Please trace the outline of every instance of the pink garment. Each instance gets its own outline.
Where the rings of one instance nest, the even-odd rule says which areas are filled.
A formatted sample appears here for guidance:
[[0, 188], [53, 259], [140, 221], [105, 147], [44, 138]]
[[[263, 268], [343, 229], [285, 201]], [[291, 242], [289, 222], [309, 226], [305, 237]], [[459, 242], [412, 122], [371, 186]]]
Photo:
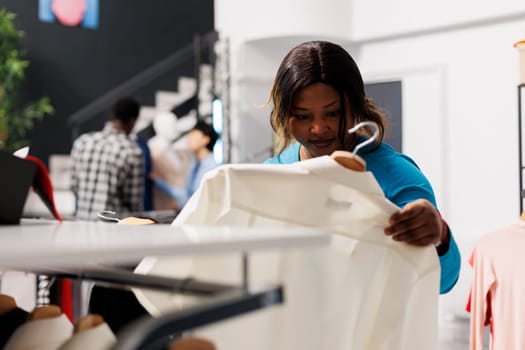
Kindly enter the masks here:
[[525, 274], [523, 270], [525, 263], [525, 255], [523, 251], [525, 244], [525, 221], [518, 221], [507, 227], [491, 232], [484, 236], [477, 242], [469, 261], [473, 268], [473, 279], [467, 309], [471, 312], [470, 333], [470, 350], [481, 350], [482, 348], [484, 326], [491, 324], [491, 350], [520, 350], [525, 349], [525, 334], [524, 330], [525, 320]]
[[87, 8], [86, 0], [52, 0], [52, 10], [59, 22], [64, 25], [72, 26], [76, 26], [81, 23]]

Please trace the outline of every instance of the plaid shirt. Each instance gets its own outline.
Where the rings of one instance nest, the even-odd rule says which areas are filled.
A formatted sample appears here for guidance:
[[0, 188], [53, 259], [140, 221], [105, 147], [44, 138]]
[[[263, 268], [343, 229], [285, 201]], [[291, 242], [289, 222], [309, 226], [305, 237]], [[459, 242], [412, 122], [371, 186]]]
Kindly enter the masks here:
[[97, 212], [104, 210], [112, 210], [119, 213], [142, 210], [144, 190], [144, 158], [141, 150], [135, 140], [121, 131], [116, 130], [109, 122], [102, 131], [84, 134], [75, 140], [71, 153], [71, 171], [72, 189], [76, 196], [76, 216], [80, 219], [95, 220]]

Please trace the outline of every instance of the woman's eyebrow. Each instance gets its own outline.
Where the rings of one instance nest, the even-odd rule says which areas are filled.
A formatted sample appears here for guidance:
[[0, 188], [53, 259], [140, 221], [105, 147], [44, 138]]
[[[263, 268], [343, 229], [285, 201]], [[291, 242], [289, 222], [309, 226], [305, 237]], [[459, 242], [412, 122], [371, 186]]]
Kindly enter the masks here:
[[336, 104], [340, 102], [337, 100], [335, 101], [334, 101], [324, 106], [323, 109], [325, 109], [331, 107]]
[[[339, 101], [336, 100], [322, 107], [324, 109], [330, 108], [331, 107], [339, 102]], [[310, 110], [307, 108], [297, 106], [292, 106], [291, 109], [306, 111]]]

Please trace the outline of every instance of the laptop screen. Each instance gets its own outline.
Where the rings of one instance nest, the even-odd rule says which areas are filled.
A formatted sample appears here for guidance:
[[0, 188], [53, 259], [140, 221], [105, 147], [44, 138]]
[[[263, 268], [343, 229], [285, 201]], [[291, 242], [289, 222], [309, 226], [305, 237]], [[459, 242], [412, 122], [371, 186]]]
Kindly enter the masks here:
[[25, 202], [36, 171], [36, 164], [31, 162], [14, 156], [4, 151], [0, 151], [0, 224], [19, 224]]

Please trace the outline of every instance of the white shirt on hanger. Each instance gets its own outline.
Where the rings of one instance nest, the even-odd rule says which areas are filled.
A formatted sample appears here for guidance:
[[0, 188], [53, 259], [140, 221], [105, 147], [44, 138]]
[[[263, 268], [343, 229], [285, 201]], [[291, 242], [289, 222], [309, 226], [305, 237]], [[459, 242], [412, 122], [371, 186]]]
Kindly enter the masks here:
[[[437, 342], [437, 309], [440, 271], [438, 257], [433, 247], [416, 247], [394, 241], [382, 232], [389, 218], [398, 208], [386, 199], [371, 172], [351, 172], [327, 156], [287, 165], [252, 164], [224, 165], [207, 174], [198, 190], [175, 220], [173, 225], [192, 224], [274, 227], [305, 226], [322, 227], [335, 233], [329, 248], [295, 249], [278, 252], [250, 253], [250, 284], [278, 282], [284, 284], [285, 300], [283, 305], [232, 319], [201, 329], [197, 333], [214, 341], [220, 349], [331, 349], [406, 350], [435, 349]], [[240, 284], [241, 280], [240, 253], [210, 257], [145, 259], [136, 271]], [[152, 314], [198, 302], [195, 298], [168, 296], [164, 293], [135, 290], [138, 298]]]

